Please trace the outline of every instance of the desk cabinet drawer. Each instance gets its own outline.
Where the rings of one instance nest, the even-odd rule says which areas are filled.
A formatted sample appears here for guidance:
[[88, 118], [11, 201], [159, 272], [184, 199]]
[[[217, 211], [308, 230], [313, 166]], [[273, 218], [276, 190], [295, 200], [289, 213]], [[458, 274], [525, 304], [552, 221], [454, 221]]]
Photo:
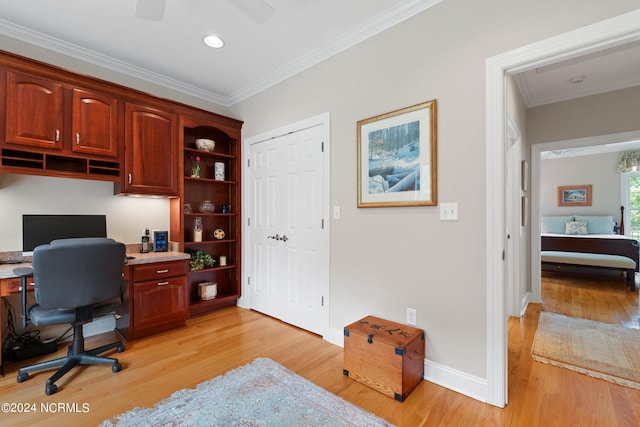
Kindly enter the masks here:
[[133, 285], [134, 299], [135, 303], [133, 308], [133, 312], [134, 323], [137, 328], [142, 328], [158, 326], [167, 323], [175, 322], [177, 320], [183, 322], [187, 315], [187, 308], [186, 277], [182, 276], [161, 280], [136, 283]]
[[[9, 278], [4, 280], [4, 284], [7, 288], [3, 290], [3, 295], [11, 293], [17, 293], [21, 292], [21, 288], [22, 278]], [[34, 278], [31, 277], [27, 278], [28, 290], [33, 290], [34, 286], [33, 279]]]
[[185, 276], [188, 272], [188, 264], [183, 261], [177, 261], [173, 262], [156, 263], [145, 265], [141, 265], [133, 267], [133, 282], [142, 282], [178, 276]]

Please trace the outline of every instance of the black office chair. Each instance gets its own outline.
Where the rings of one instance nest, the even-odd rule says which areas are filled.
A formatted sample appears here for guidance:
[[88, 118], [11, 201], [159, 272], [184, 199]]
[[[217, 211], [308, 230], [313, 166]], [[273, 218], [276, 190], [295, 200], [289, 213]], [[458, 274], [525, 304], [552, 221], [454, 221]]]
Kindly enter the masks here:
[[[95, 318], [115, 311], [122, 303], [122, 273], [126, 254], [125, 245], [108, 238], [78, 238], [55, 240], [49, 244], [36, 247], [33, 253], [33, 269], [18, 268], [14, 271], [22, 278], [22, 296], [23, 328], [29, 322], [37, 326], [71, 323], [73, 327], [73, 338], [65, 357], [20, 368], [17, 377], [17, 382], [23, 382], [29, 379], [29, 372], [60, 367], [46, 382], [45, 394], [50, 395], [58, 391], [55, 382], [77, 365], [86, 364], [111, 364], [113, 373], [119, 371], [123, 368], [116, 358], [102, 357], [98, 355], [114, 348], [121, 353], [125, 348], [121, 340], [86, 352], [84, 346], [83, 325]], [[33, 273], [36, 304], [26, 309], [26, 277]]]

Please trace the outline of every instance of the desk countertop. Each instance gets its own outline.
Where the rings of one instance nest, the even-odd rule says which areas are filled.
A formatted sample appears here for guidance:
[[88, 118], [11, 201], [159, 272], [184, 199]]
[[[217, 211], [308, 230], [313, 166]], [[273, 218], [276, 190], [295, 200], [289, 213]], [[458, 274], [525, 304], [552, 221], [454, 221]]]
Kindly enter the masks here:
[[[151, 252], [147, 253], [127, 253], [127, 257], [135, 257], [127, 261], [127, 265], [145, 264], [148, 263], [163, 262], [189, 259], [191, 255], [181, 252]], [[17, 277], [13, 272], [14, 268], [25, 267], [31, 267], [31, 263], [21, 263], [17, 264], [0, 264], [0, 279], [11, 278]]]

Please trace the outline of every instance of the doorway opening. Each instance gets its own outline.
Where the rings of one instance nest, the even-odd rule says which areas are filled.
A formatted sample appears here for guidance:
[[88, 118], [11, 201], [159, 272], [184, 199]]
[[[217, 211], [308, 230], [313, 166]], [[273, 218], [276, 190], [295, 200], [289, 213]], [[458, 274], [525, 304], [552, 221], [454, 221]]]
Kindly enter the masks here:
[[[503, 408], [507, 402], [508, 378], [507, 338], [505, 268], [503, 256], [506, 245], [505, 182], [506, 130], [505, 79], [507, 75], [591, 53], [604, 49], [640, 40], [640, 11], [635, 11], [490, 58], [486, 61], [487, 115], [486, 137], [487, 151], [487, 249], [486, 253], [487, 313], [487, 403]], [[539, 250], [539, 241], [532, 239], [532, 254]]]

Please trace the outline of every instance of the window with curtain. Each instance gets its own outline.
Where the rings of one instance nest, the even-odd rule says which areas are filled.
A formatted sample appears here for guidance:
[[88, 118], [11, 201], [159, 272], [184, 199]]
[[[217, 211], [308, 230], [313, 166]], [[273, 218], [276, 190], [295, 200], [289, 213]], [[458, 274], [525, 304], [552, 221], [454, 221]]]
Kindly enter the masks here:
[[625, 207], [625, 234], [634, 238], [640, 240], [640, 172], [636, 171], [632, 171], [621, 174], [623, 204]]
[[618, 159], [617, 172], [624, 173], [634, 171], [640, 171], [640, 150], [635, 151], [630, 151], [619, 153]]

